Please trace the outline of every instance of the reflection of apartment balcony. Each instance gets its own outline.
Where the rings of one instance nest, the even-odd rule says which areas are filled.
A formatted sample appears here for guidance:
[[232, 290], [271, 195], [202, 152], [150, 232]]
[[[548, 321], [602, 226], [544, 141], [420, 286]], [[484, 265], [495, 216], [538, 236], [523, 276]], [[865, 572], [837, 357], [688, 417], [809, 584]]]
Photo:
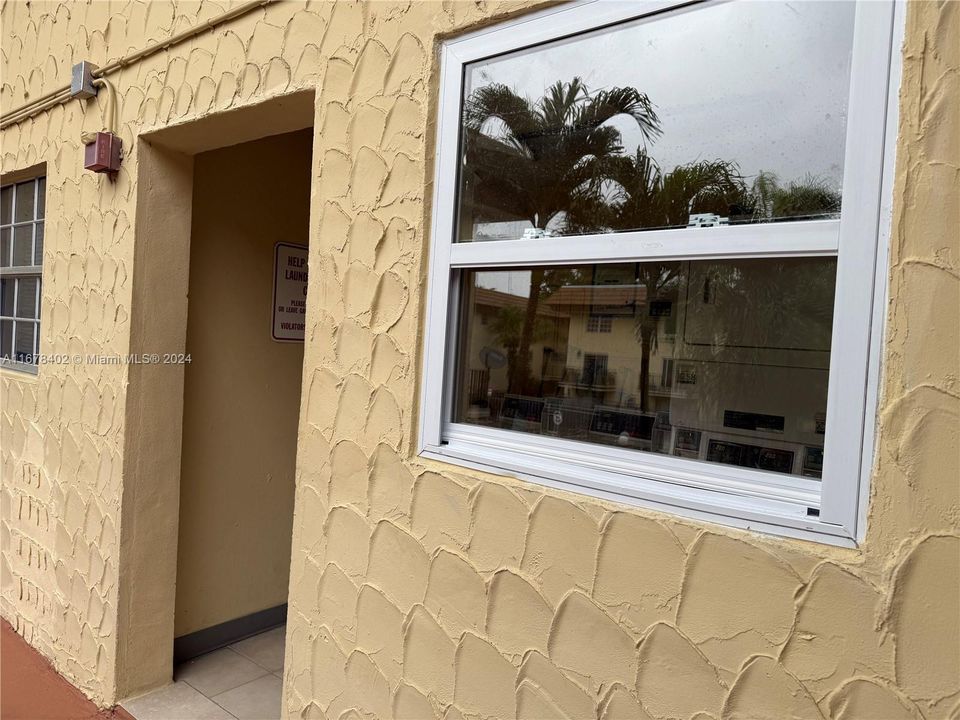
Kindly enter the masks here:
[[615, 372], [595, 373], [584, 372], [577, 368], [567, 368], [563, 377], [558, 384], [561, 388], [590, 392], [608, 392], [617, 389], [617, 377]]
[[651, 393], [662, 395], [670, 395], [673, 389], [671, 384], [672, 378], [659, 375], [650, 375], [648, 386]]
[[677, 386], [675, 380], [672, 376], [650, 375], [649, 378], [648, 390], [651, 396], [666, 397], [685, 397], [688, 395], [683, 386]]

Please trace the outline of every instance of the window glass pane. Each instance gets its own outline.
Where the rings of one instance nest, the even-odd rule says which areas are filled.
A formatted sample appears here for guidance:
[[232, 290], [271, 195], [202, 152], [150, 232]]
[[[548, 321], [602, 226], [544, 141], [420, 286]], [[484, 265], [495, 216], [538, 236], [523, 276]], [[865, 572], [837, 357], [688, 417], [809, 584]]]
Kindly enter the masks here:
[[12, 353], [13, 321], [7, 320], [0, 320], [0, 356], [4, 359], [12, 359]]
[[[836, 260], [827, 258], [630, 263], [464, 272], [463, 323], [459, 344], [455, 421], [818, 478], [824, 435]], [[590, 330], [598, 315], [609, 320], [609, 333]]]
[[34, 350], [35, 343], [34, 339], [35, 323], [21, 321], [16, 323], [15, 328], [14, 355], [14, 359], [19, 362], [32, 363], [35, 361]]
[[504, 239], [660, 228], [833, 217], [839, 213], [854, 14], [853, 2], [770, 3], [725, 3], [687, 9], [644, 22], [634, 22], [466, 65], [462, 121], [462, 156], [457, 237], [460, 241]]
[[33, 225], [29, 224], [27, 225], [15, 226], [13, 229], [13, 243], [12, 262], [13, 266], [31, 266], [33, 263], [32, 247]]
[[13, 185], [0, 187], [0, 223], [5, 225], [11, 223], [12, 213]]
[[12, 278], [5, 278], [0, 281], [0, 315], [9, 317], [13, 315], [14, 296], [16, 280]]
[[42, 265], [44, 234], [44, 224], [41, 222], [36, 224], [36, 232], [34, 252], [34, 264], [38, 266]]
[[37, 198], [37, 218], [43, 218], [45, 215], [45, 204], [46, 182], [45, 177], [42, 177], [37, 180], [38, 185]]
[[30, 319], [38, 319], [37, 310], [37, 292], [39, 284], [39, 278], [33, 277], [26, 277], [17, 279], [17, 304], [16, 317]]
[[12, 229], [8, 228], [0, 230], [0, 267], [9, 267], [11, 262], [11, 253]]
[[15, 209], [15, 222], [34, 220], [35, 183], [33, 181], [16, 184]]

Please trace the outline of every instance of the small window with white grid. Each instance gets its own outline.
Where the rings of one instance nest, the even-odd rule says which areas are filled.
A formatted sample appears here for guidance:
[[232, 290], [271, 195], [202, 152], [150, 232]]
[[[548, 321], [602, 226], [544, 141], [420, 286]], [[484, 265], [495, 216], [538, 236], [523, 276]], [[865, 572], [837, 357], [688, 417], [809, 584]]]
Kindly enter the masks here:
[[591, 315], [588, 318], [586, 331], [593, 333], [610, 333], [612, 329], [612, 319], [610, 316], [600, 315]]
[[39, 177], [0, 186], [0, 365], [30, 372], [36, 372], [40, 333], [40, 305], [45, 206], [45, 177]]

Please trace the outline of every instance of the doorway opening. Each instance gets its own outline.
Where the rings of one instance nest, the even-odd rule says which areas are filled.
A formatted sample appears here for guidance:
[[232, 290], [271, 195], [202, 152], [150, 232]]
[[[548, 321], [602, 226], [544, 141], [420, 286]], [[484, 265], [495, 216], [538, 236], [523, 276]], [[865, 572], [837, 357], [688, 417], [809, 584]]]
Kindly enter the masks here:
[[[291, 304], [289, 288], [306, 290], [305, 269], [290, 264], [306, 257], [308, 239], [312, 132], [311, 128], [198, 154], [195, 158], [186, 354], [183, 427], [174, 636], [175, 681], [184, 680], [219, 704], [229, 706], [237, 688], [279, 695], [289, 574], [302, 365], [305, 294]], [[207, 668], [218, 669], [216, 682], [209, 681]]]
[[161, 131], [141, 141], [131, 350], [180, 358], [151, 374], [140, 368], [131, 369], [127, 418], [136, 420], [127, 449], [137, 460], [129, 469], [130, 494], [124, 497], [124, 514], [129, 517], [125, 573], [121, 572], [120, 660], [117, 680], [124, 707], [136, 718], [169, 716], [186, 717], [279, 717], [295, 489], [296, 459], [301, 397], [312, 174], [313, 93], [273, 101]]

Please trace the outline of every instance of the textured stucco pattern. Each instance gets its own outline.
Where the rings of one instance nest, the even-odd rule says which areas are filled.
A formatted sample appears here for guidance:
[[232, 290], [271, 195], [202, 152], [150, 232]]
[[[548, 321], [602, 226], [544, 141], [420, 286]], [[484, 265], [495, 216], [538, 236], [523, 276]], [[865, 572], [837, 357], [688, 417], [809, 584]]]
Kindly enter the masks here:
[[[277, 2], [113, 74], [126, 157], [116, 184], [81, 170], [80, 133], [102, 127], [101, 103], [66, 103], [2, 132], [3, 172], [45, 162], [49, 188], [42, 308], [44, 353], [124, 353], [129, 344], [135, 233], [137, 139], [143, 132], [311, 87], [316, 90], [309, 302], [299, 440], [284, 703], [290, 718], [469, 718], [960, 718], [960, 503], [958, 497], [960, 270], [957, 230], [960, 204], [960, 2], [912, 2], [908, 4], [877, 447], [866, 541], [853, 551], [708, 526], [417, 459], [413, 448], [429, 213], [437, 39], [525, 9], [516, 3], [444, 2]], [[118, 537], [123, 491], [126, 367], [85, 365], [43, 366], [37, 378], [2, 373], [2, 612], [24, 637], [98, 702], [116, 699]], [[2, 3], [2, 106], [7, 111], [66, 81], [72, 61], [106, 62], [225, 11], [227, 2], [6, 2]]]

